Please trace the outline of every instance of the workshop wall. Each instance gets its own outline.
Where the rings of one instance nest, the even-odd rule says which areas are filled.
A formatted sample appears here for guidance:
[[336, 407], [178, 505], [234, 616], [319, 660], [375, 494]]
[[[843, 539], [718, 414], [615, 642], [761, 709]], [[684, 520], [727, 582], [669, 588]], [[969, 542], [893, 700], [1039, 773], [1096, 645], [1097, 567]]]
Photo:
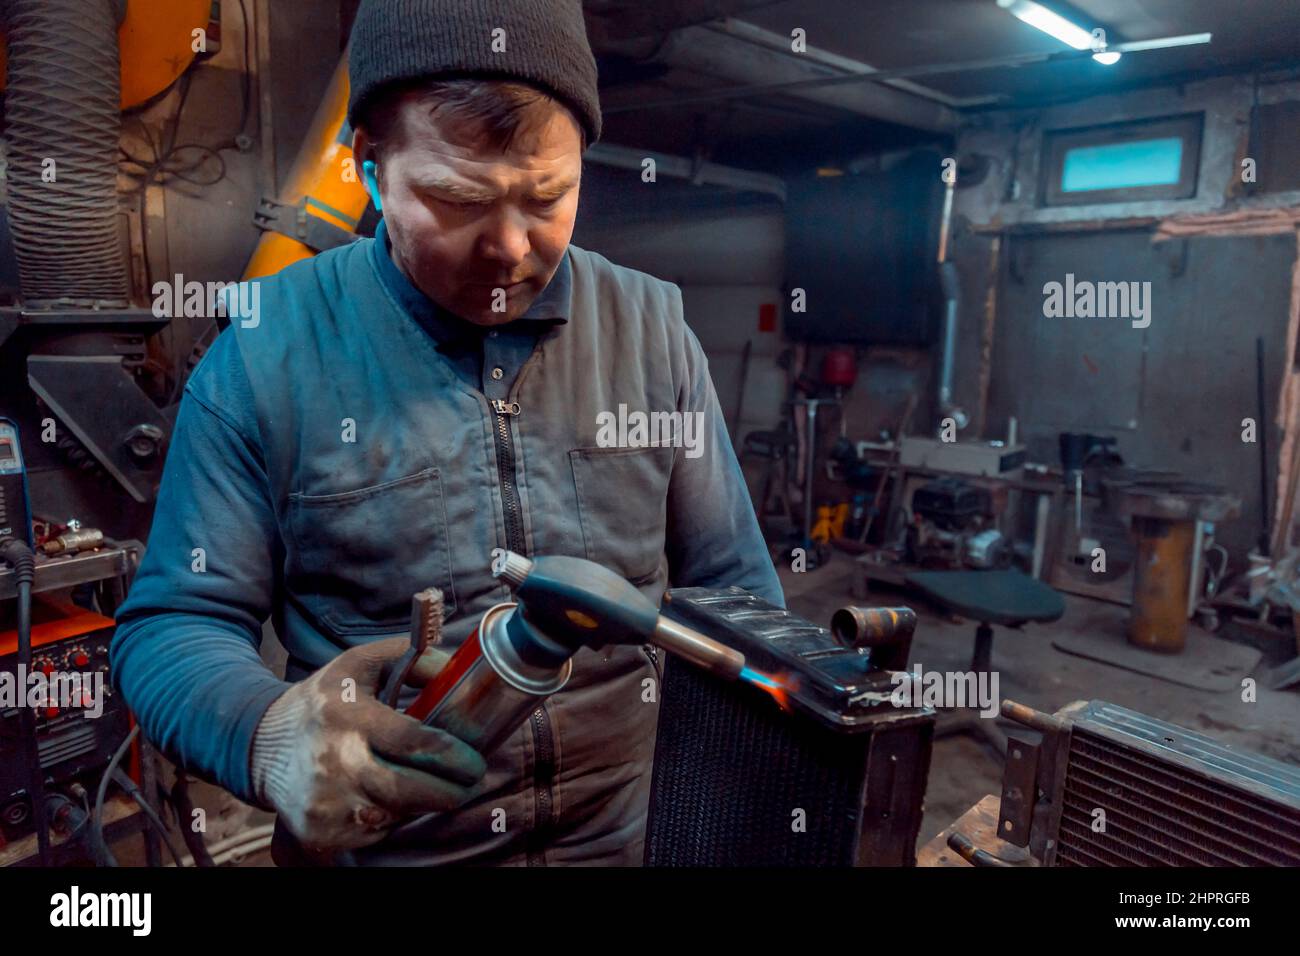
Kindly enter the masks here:
[[[652, 219], [632, 214], [616, 222], [579, 215], [574, 242], [619, 263], [677, 283], [682, 289], [686, 320], [701, 341], [734, 444], [740, 449], [746, 432], [776, 428], [790, 391], [791, 372], [777, 363], [781, 354], [795, 348], [780, 329], [783, 291], [788, 281], [785, 255], [786, 223], [783, 209], [749, 210], [741, 207], [704, 216], [694, 210], [660, 212]], [[819, 503], [849, 501], [854, 491], [845, 482], [829, 480], [823, 458], [841, 432], [842, 418], [846, 436], [853, 442], [877, 439], [883, 429], [893, 434], [912, 394], [919, 396], [912, 427], [930, 419], [933, 363], [928, 349], [875, 346], [858, 350], [858, 381], [845, 395], [840, 409], [824, 410], [818, 420], [818, 460], [814, 499]], [[585, 181], [583, 203], [596, 211], [616, 201], [606, 176], [594, 176]], [[760, 496], [764, 477], [764, 463], [751, 459], [742, 461], [752, 495]], [[804, 368], [816, 378], [827, 347], [813, 345], [804, 352]], [[761, 308], [771, 305], [776, 325], [771, 332], [760, 329]], [[741, 397], [740, 378], [746, 341], [752, 344]]]
[[[165, 188], [150, 188], [145, 204], [147, 274], [155, 282], [180, 274], [188, 281], [232, 281], [242, 275], [260, 235], [252, 221], [259, 197], [274, 195], [293, 161], [342, 51], [341, 25], [334, 5], [270, 3], [262, 0], [221, 0], [222, 32], [220, 53], [196, 70], [181, 114], [179, 87], [124, 122], [124, 138], [129, 148], [143, 153], [143, 125], [156, 140], [179, 117], [176, 142], [213, 145], [232, 139], [239, 120], [243, 90], [240, 72], [248, 56], [251, 100], [244, 132], [249, 137], [247, 150], [223, 150], [224, 176], [213, 162], [204, 166], [198, 177], [212, 184], [195, 185], [168, 179]], [[172, 339], [178, 355], [185, 354], [208, 320], [175, 320]], [[256, 28], [246, 47], [244, 14], [255, 23], [266, 24], [260, 45]]]
[[[1273, 421], [1287, 352], [1287, 315], [1295, 237], [1201, 239], [1150, 245], [1148, 234], [1129, 227], [1173, 215], [1237, 208], [1279, 208], [1300, 200], [1294, 181], [1269, 172], [1268, 156], [1287, 157], [1286, 144], [1259, 144], [1262, 180], [1275, 186], [1245, 198], [1237, 187], [1252, 110], [1295, 111], [1300, 83], [1255, 84], [1246, 78], [1224, 77], [1176, 88], [1148, 89], [1032, 111], [977, 113], [961, 134], [958, 156], [981, 153], [994, 160], [984, 181], [956, 191], [954, 255], [962, 280], [963, 306], [957, 353], [956, 399], [972, 416], [971, 434], [1002, 437], [1008, 416], [1016, 415], [1036, 457], [1054, 461], [1055, 433], [1066, 428], [1114, 433], [1132, 464], [1171, 468], [1226, 485], [1244, 498], [1245, 514], [1220, 530], [1239, 558], [1260, 525], [1256, 447], [1240, 444], [1240, 418], [1255, 415], [1254, 336], [1266, 340], [1270, 458], [1276, 462], [1280, 435]], [[580, 215], [574, 242], [681, 285], [688, 319], [704, 345], [727, 422], [738, 442], [748, 430], [774, 426], [787, 393], [787, 373], [776, 360], [786, 346], [779, 327], [785, 272], [785, 239], [779, 206], [729, 210], [659, 209], [654, 220]], [[270, 194], [287, 171], [340, 53], [342, 28], [337, 10], [245, 0], [245, 10], [268, 24], [264, 43], [249, 46], [255, 77], [246, 151], [225, 150], [225, 178], [206, 187], [175, 184], [150, 190], [145, 204], [150, 275], [225, 280], [239, 275], [258, 237], [250, 218], [258, 196]], [[1036, 201], [1043, 130], [1190, 112], [1206, 113], [1197, 196], [1190, 200], [1043, 208]], [[1119, 261], [1145, 279], [1158, 264], [1169, 282], [1157, 291], [1153, 328], [1123, 332], [1117, 327], [1085, 327], [1042, 318], [1034, 293], [1049, 279]], [[178, 134], [183, 141], [218, 142], [231, 136], [240, 104], [244, 23], [239, 0], [222, 0], [223, 49], [195, 75]], [[924, 392], [911, 430], [924, 431], [932, 423], [930, 369], [914, 355], [862, 353], [859, 384], [845, 400], [849, 437], [858, 441], [895, 424], [907, 389]], [[128, 134], [145, 122], [156, 131], [176, 114], [177, 91], [127, 123]], [[172, 339], [178, 356], [202, 330], [181, 323]], [[764, 305], [777, 305], [778, 329], [760, 332], [759, 318]], [[1224, 409], [1222, 423], [1187, 413], [1198, 405]], [[740, 375], [746, 341], [752, 343], [742, 397]], [[813, 347], [806, 358], [810, 370], [819, 368], [821, 352]], [[1058, 396], [1078, 392], [1097, 400], [1067, 402]], [[599, 206], [601, 183], [595, 182], [592, 205]], [[1179, 317], [1179, 325], [1161, 324], [1162, 315]]]
[[[749, 429], [771, 429], [779, 418], [786, 391], [786, 373], [776, 365], [782, 346], [779, 327], [781, 288], [784, 277], [784, 227], [780, 212], [744, 211], [733, 213], [720, 212], [702, 219], [696, 212], [649, 223], [639, 221], [586, 225], [580, 214], [574, 240], [577, 245], [600, 253], [616, 263], [677, 283], [682, 289], [685, 318], [701, 342], [729, 429], [738, 442]], [[769, 332], [759, 329], [762, 306], [774, 306], [776, 324]], [[743, 400], [739, 396], [742, 361], [746, 343], [751, 343]], [[597, 200], [584, 195], [584, 202]]]
[[[1265, 340], [1267, 420], [1260, 424], [1269, 446], [1270, 511], [1280, 444], [1277, 397], [1290, 366], [1288, 339], [1297, 238], [1293, 228], [1268, 236], [1195, 238], [1153, 243], [1154, 226], [1169, 217], [1230, 210], [1277, 209], [1300, 201], [1288, 176], [1271, 175], [1253, 195], [1243, 195], [1239, 164], [1249, 151], [1279, 155], [1267, 139], [1248, 146], [1252, 107], [1284, 111], [1300, 96], [1300, 86], [1292, 82], [1257, 86], [1248, 78], [1223, 77], [1191, 85], [1098, 97], [1049, 109], [978, 116], [961, 134], [958, 155], [984, 154], [993, 160], [983, 181], [956, 190], [954, 253], [963, 279], [963, 309], [956, 372], [957, 401], [973, 412], [972, 433], [1001, 438], [1009, 415], [1017, 416], [1033, 458], [1056, 462], [1056, 432], [1068, 430], [1113, 434], [1130, 465], [1177, 470], [1193, 479], [1222, 484], [1243, 498], [1243, 514], [1217, 530], [1240, 567], [1260, 528], [1259, 446], [1241, 442], [1242, 418], [1257, 418], [1255, 338]], [[1195, 198], [1046, 208], [1037, 204], [1043, 131], [1194, 112], [1205, 113], [1197, 194]], [[1151, 326], [1137, 330], [1127, 320], [1044, 318], [1043, 283], [1064, 280], [1068, 272], [1083, 280], [1151, 280]], [[1276, 138], [1286, 124], [1265, 126]]]

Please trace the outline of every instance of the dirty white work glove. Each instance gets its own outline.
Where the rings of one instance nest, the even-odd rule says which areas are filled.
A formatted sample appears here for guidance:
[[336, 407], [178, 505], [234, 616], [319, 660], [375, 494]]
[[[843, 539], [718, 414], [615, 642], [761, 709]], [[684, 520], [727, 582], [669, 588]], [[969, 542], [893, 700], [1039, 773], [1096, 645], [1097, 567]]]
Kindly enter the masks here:
[[[250, 770], [257, 799], [273, 808], [306, 849], [322, 851], [352, 849], [378, 842], [395, 824], [412, 815], [453, 809], [468, 800], [487, 769], [484, 759], [473, 747], [445, 731], [427, 726], [377, 700], [385, 664], [394, 664], [409, 646], [409, 639], [397, 637], [350, 648], [307, 679], [290, 687], [266, 712], [255, 731]], [[420, 684], [434, 676], [448, 659], [447, 652], [431, 647], [415, 662], [407, 683]]]

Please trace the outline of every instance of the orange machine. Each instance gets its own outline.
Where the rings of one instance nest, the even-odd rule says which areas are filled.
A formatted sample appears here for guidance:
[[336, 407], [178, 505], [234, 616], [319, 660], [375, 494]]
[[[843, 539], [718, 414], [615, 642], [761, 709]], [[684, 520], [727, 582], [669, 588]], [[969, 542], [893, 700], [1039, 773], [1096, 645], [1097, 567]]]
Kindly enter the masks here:
[[[194, 31], [208, 28], [211, 11], [211, 0], [129, 0], [118, 34], [121, 66], [121, 106], [124, 110], [138, 106], [167, 89], [190, 67], [196, 55]], [[7, 73], [7, 45], [4, 37], [0, 35], [0, 91], [4, 90]]]
[[[257, 223], [265, 231], [245, 271], [245, 280], [270, 275], [325, 248], [347, 240], [354, 232], [370, 201], [351, 148], [351, 130], [346, 118], [349, 90], [346, 53], [341, 59], [281, 194], [274, 200], [263, 200], [257, 212]], [[142, 105], [169, 88], [193, 65], [196, 56], [195, 31], [208, 28], [212, 0], [128, 0], [119, 32], [121, 71], [121, 105], [123, 110]], [[4, 89], [7, 63], [4, 37], [0, 34], [0, 92]]]
[[[75, 674], [104, 698], [84, 697], [79, 701], [50, 699], [37, 711], [35, 730], [48, 792], [63, 790], [75, 781], [92, 790], [103, 769], [129, 732], [132, 720], [125, 706], [113, 693], [109, 681], [109, 647], [115, 622], [110, 618], [42, 594], [33, 604], [32, 643], [32, 672], [65, 677]], [[18, 707], [6, 707], [0, 714], [0, 847], [28, 836], [34, 831], [30, 784], [21, 750]], [[18, 637], [12, 622], [11, 606], [0, 609], [0, 671], [15, 676], [12, 692], [27, 697], [31, 679], [19, 673], [17, 663]], [[133, 752], [138, 779], [138, 752]], [[94, 684], [91, 677], [98, 677], [102, 683]], [[98, 703], [98, 715], [92, 708]]]
[[[351, 129], [346, 119], [350, 87], [345, 53], [335, 72], [279, 198], [274, 202], [263, 201], [257, 216], [266, 229], [246, 269], [244, 279], [252, 279], [276, 273], [292, 263], [307, 258], [353, 234], [370, 201], [351, 147]], [[274, 220], [279, 228], [269, 225]]]

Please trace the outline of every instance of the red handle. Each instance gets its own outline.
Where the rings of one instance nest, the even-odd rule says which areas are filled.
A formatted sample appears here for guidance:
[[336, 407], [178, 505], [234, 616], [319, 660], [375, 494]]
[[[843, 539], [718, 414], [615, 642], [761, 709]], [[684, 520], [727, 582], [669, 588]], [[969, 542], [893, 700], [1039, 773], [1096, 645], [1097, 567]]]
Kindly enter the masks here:
[[482, 654], [477, 627], [456, 652], [452, 656], [444, 667], [432, 680], [425, 684], [417, 698], [404, 713], [423, 722], [470, 668], [479, 660]]

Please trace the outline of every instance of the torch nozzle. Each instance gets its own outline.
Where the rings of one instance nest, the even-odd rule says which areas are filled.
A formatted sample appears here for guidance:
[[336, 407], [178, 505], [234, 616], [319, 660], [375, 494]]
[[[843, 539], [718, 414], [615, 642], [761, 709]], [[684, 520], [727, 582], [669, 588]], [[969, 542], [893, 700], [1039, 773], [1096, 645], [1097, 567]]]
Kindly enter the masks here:
[[654, 643], [725, 679], [736, 680], [745, 668], [745, 658], [740, 652], [726, 646], [692, 629], [661, 615], [657, 621], [654, 633]]

